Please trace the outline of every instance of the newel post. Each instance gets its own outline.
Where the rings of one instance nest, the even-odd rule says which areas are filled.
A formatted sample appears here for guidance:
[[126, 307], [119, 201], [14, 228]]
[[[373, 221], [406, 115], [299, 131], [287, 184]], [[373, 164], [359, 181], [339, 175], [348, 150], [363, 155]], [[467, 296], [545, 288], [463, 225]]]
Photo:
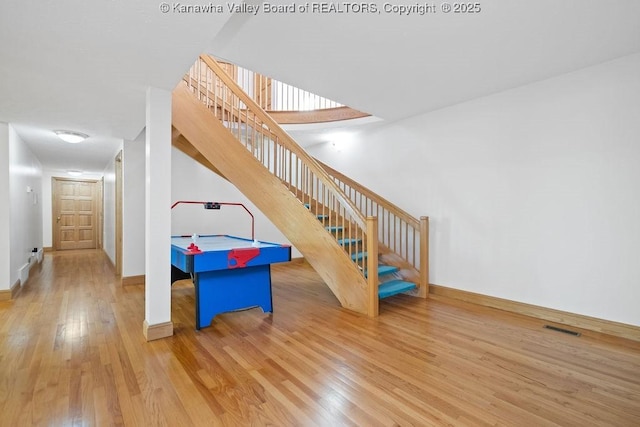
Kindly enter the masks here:
[[420, 219], [420, 290], [419, 295], [424, 298], [427, 298], [429, 293], [429, 217], [423, 215]]
[[379, 313], [378, 282], [378, 218], [376, 217], [370, 216], [366, 218], [367, 248], [367, 274], [368, 296], [368, 317], [377, 317]]

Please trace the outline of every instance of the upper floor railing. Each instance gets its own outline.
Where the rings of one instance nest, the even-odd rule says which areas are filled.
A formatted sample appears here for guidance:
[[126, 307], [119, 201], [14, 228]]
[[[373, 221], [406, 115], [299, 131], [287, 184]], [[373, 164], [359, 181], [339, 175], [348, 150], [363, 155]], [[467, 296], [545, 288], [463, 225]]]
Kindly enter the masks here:
[[366, 117], [370, 115], [343, 105], [337, 102], [296, 87], [228, 62], [216, 61], [225, 72], [229, 76], [237, 83], [240, 88], [280, 124], [307, 123], [326, 122]]
[[268, 112], [277, 111], [307, 111], [342, 107], [342, 104], [293, 86], [268, 77], [231, 63], [219, 61], [217, 61], [227, 74], [263, 109]]

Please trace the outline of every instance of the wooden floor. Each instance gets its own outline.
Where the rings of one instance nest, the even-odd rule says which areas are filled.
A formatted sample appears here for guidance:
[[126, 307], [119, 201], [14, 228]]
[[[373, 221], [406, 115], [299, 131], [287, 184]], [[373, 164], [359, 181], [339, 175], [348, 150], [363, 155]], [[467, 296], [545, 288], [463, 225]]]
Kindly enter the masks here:
[[267, 315], [256, 309], [217, 316], [212, 327], [194, 331], [193, 287], [181, 282], [171, 291], [175, 336], [148, 343], [143, 339], [144, 295], [143, 286], [120, 287], [102, 252], [92, 250], [46, 254], [41, 267], [32, 269], [31, 278], [15, 300], [0, 303], [0, 426], [52, 425], [203, 426], [313, 426], [441, 425], [572, 426], [640, 426], [640, 343], [591, 334], [576, 337], [544, 329], [542, 321], [442, 299], [421, 300], [401, 295], [383, 301], [378, 319], [371, 319], [343, 310], [315, 273], [303, 264], [273, 268], [274, 315]]

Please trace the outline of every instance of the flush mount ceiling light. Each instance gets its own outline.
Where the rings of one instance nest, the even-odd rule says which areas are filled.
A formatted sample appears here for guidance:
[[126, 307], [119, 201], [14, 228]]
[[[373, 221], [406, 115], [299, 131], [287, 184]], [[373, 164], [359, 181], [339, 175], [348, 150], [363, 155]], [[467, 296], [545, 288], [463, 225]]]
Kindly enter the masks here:
[[67, 171], [67, 174], [71, 176], [80, 176], [84, 173], [82, 171], [76, 170], [71, 170]]
[[78, 132], [61, 130], [54, 131], [59, 138], [69, 143], [77, 143], [81, 142], [87, 138], [88, 138], [88, 135]]

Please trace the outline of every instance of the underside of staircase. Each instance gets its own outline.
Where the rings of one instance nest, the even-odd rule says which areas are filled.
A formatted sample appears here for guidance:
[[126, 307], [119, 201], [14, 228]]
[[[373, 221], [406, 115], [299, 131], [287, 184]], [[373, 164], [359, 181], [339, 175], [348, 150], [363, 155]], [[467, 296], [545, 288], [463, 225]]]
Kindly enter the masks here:
[[[378, 226], [377, 218], [366, 218], [366, 233], [353, 232], [358, 226], [353, 216], [348, 216], [349, 207], [336, 210], [322, 204], [318, 199], [327, 199], [317, 191], [305, 192], [291, 183], [285, 182], [239, 141], [239, 132], [235, 135], [230, 129], [229, 120], [218, 119], [212, 111], [228, 108], [203, 104], [185, 84], [181, 83], [174, 89], [172, 104], [173, 145], [197, 161], [234, 184], [242, 193], [254, 203], [303, 255], [332, 291], [343, 307], [370, 316], [378, 316], [378, 299], [406, 292], [414, 295], [426, 297], [425, 288], [420, 289], [420, 272], [395, 255], [391, 250], [377, 241]], [[231, 110], [223, 116], [238, 120], [240, 126], [263, 129], [251, 120], [250, 111]], [[312, 158], [313, 167], [320, 167]], [[239, 118], [246, 121], [246, 126]], [[370, 269], [375, 273], [370, 276]]]

